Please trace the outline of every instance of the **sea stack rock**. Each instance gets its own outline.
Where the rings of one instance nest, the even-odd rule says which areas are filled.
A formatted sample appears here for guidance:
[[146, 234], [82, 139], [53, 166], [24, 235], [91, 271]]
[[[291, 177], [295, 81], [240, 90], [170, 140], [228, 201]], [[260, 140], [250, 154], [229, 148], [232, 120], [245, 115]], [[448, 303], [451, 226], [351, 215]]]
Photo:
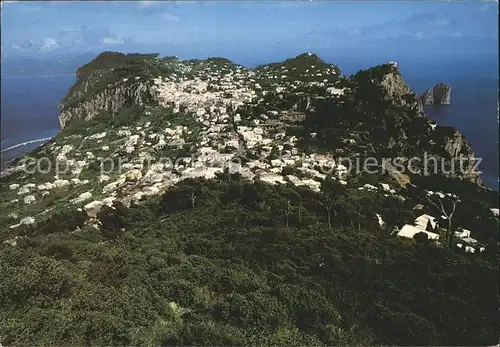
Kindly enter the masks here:
[[424, 105], [451, 105], [451, 85], [443, 83], [437, 83], [433, 88], [429, 89], [424, 93], [422, 94], [421, 99]]

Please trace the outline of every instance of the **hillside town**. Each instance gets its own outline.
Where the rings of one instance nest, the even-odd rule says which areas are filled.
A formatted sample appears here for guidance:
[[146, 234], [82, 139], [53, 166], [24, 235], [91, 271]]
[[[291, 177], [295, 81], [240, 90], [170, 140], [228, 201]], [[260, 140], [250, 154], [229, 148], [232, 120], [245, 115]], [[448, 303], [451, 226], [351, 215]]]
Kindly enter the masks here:
[[[267, 66], [254, 71], [233, 64], [208, 61], [195, 67], [176, 61], [174, 72], [167, 76], [158, 76], [151, 81], [157, 106], [153, 109], [145, 111], [141, 118], [146, 118], [168, 109], [172, 116], [162, 120], [160, 127], [146, 121], [90, 134], [61, 136], [46, 145], [47, 151], [54, 157], [58, 169], [65, 167], [63, 172], [50, 172], [42, 176], [46, 181], [37, 181], [40, 174], [26, 175], [29, 164], [27, 160], [1, 173], [3, 177], [21, 173], [22, 182], [9, 184], [8, 200], [2, 203], [11, 211], [9, 215], [16, 223], [9, 225], [10, 229], [32, 224], [55, 208], [44, 203], [56, 192], [65, 195], [64, 201], [86, 212], [91, 224], [103, 206], [112, 206], [116, 200], [128, 206], [152, 196], [159, 196], [171, 187], [188, 178], [213, 179], [224, 172], [237, 173], [250, 182], [256, 180], [272, 185], [289, 183], [319, 192], [323, 181], [330, 178], [346, 186], [350, 177], [347, 166], [335, 161], [333, 154], [306, 153], [297, 146], [298, 137], [287, 135], [284, 119], [295, 113], [293, 109], [276, 109], [265, 103], [265, 96], [269, 94], [280, 100], [285, 93], [303, 95], [302, 88], [320, 88], [328, 97], [341, 102], [346, 88], [336, 87], [337, 71], [333, 66], [322, 67], [310, 66], [301, 75], [302, 81], [288, 77], [289, 70], [284, 65], [274, 70]], [[439, 234], [433, 233], [438, 227], [439, 221], [432, 216], [422, 215], [412, 224], [403, 225], [396, 235], [410, 238], [422, 231], [432, 240], [439, 240]], [[456, 234], [466, 252], [482, 252], [485, 248], [469, 236], [471, 231], [459, 229]], [[398, 187], [383, 183], [378, 187], [368, 184], [358, 186], [359, 190], [380, 191], [386, 197], [404, 199], [397, 192]], [[243, 113], [244, 107], [249, 105], [254, 108], [263, 104], [265, 111], [259, 114]], [[142, 79], [138, 76], [124, 78], [113, 85]], [[183, 156], [172, 155], [186, 146], [191, 150]], [[121, 154], [126, 154], [127, 160], [114, 165]], [[382, 228], [384, 215], [374, 217]], [[36, 213], [28, 214], [24, 212], [27, 205]], [[105, 170], [105, 163], [113, 164], [112, 170]], [[307, 109], [313, 93], [307, 97]], [[399, 64], [391, 62], [391, 66], [397, 69]], [[355, 143], [351, 138], [347, 143]], [[315, 132], [308, 135], [314, 138]]]
[[[187, 81], [174, 75], [168, 79], [156, 78], [154, 82], [160, 107], [173, 108], [174, 115], [180, 111], [191, 116], [192, 126], [168, 126], [160, 131], [150, 128], [150, 123], [135, 127], [122, 127], [113, 134], [127, 154], [135, 157], [119, 168], [120, 173], [112, 183], [109, 175], [100, 175], [94, 179], [105, 185], [100, 192], [86, 191], [71, 199], [71, 203], [80, 206], [94, 217], [103, 204], [111, 205], [117, 197], [128, 205], [132, 201], [138, 201], [147, 196], [160, 194], [173, 185], [186, 178], [203, 177], [209, 179], [228, 168], [232, 172], [237, 172], [249, 180], [256, 178], [270, 184], [290, 182], [298, 186], [306, 186], [315, 191], [319, 191], [320, 181], [328, 176], [314, 168], [322, 167], [331, 172], [330, 176], [345, 185], [346, 166], [335, 163], [331, 156], [301, 153], [295, 146], [297, 137], [287, 137], [284, 131], [276, 131], [270, 122], [279, 118], [279, 112], [272, 110], [253, 119], [242, 120], [242, 115], [234, 112], [242, 105], [255, 99], [262, 92], [259, 84], [250, 79], [248, 85], [242, 85], [243, 74], [236, 72], [209, 83], [197, 78]], [[17, 191], [18, 197], [9, 203], [31, 204], [49, 195], [52, 189], [72, 186], [80, 188], [90, 184], [89, 179], [82, 180], [78, 178], [93, 159], [104, 160], [106, 155], [113, 155], [107, 139], [111, 135], [109, 131], [86, 136], [81, 142], [104, 144], [92, 151], [75, 148], [71, 145], [58, 146], [57, 142], [48, 146], [58, 161], [68, 168], [72, 177], [63, 179], [55, 176], [53, 181], [39, 184], [29, 183], [23, 185], [11, 184], [9, 188]], [[191, 156], [178, 159], [174, 167], [165, 163], [148, 161], [149, 166], [143, 175], [145, 157], [151, 159], [151, 152], [166, 147], [182, 147], [189, 137], [196, 142]], [[259, 158], [238, 163], [241, 151], [250, 151]], [[304, 175], [304, 179], [293, 175], [283, 175], [282, 170], [288, 167], [295, 168]], [[27, 216], [11, 227], [34, 222], [33, 216]], [[331, 87], [328, 91], [335, 95], [341, 94], [342, 90]], [[193, 129], [199, 126], [200, 130], [197, 137], [192, 139]], [[10, 172], [22, 171], [24, 166], [13, 167]], [[276, 92], [283, 92], [286, 87], [276, 87]], [[280, 154], [271, 160], [273, 151]]]

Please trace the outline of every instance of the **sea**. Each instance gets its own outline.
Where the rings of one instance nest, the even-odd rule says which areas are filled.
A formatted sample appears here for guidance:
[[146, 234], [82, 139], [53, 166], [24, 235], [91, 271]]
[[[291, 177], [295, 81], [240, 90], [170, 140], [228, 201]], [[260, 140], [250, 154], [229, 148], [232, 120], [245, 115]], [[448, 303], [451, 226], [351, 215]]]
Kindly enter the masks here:
[[2, 167], [8, 161], [31, 151], [59, 133], [61, 129], [58, 118], [58, 104], [77, 79], [72, 74], [63, 76], [41, 77], [1, 77], [1, 86], [0, 113], [1, 117], [0, 136], [1, 160]]
[[[420, 94], [440, 81], [452, 84], [452, 105], [426, 107], [426, 115], [440, 124], [453, 126], [459, 129], [471, 143], [478, 157], [482, 159], [480, 167], [483, 180], [491, 189], [499, 190], [499, 137], [498, 108], [499, 98], [498, 61], [494, 67], [472, 61], [459, 61], [452, 64], [424, 63], [400, 63], [400, 71], [412, 90]], [[1, 77], [1, 163], [3, 167], [8, 160], [28, 153], [52, 137], [58, 134], [60, 127], [58, 120], [58, 104], [75, 81], [75, 77], [66, 75], [51, 77]], [[366, 63], [347, 60], [338, 64], [344, 74], [351, 74], [374, 65], [373, 62]]]

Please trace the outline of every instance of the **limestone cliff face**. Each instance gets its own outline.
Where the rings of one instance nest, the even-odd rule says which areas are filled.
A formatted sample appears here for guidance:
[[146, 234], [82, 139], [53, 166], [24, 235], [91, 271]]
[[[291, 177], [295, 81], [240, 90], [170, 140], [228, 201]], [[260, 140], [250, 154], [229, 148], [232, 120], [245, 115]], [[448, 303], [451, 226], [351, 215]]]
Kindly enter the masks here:
[[463, 170], [460, 166], [460, 161], [455, 160], [454, 172], [450, 172], [450, 176], [465, 179], [473, 182], [482, 186], [482, 181], [480, 177], [479, 171], [475, 166], [476, 161], [475, 157], [475, 153], [470, 143], [460, 131], [453, 128], [453, 133], [449, 136], [445, 136], [444, 141], [445, 141], [444, 150], [448, 153], [451, 158], [464, 158], [463, 163]]
[[156, 94], [152, 83], [146, 82], [137, 82], [135, 83], [125, 83], [114, 85], [74, 105], [67, 107], [63, 102], [59, 105], [60, 109], [59, 120], [62, 129], [69, 124], [72, 120], [79, 119], [90, 120], [101, 112], [106, 111], [112, 114], [117, 111], [122, 107], [126, 105], [142, 105], [156, 102]]
[[404, 79], [399, 70], [399, 66], [393, 63], [392, 68], [392, 72], [385, 74], [381, 81], [381, 85], [385, 90], [387, 94], [387, 98], [394, 102], [400, 102], [405, 105], [414, 105], [417, 109], [417, 113], [421, 116], [425, 116], [424, 111], [424, 106], [417, 96], [414, 94]]
[[[450, 127], [438, 127], [446, 130], [440, 133], [437, 143], [439, 149], [438, 153], [432, 154], [437, 157], [441, 157], [447, 161], [446, 168], [443, 173], [448, 176], [468, 180], [480, 185], [482, 182], [478, 170], [474, 168], [476, 160], [474, 151], [471, 145], [462, 133], [457, 129]], [[425, 117], [424, 106], [429, 104], [432, 100], [433, 104], [450, 104], [451, 88], [449, 85], [439, 84], [428, 91], [429, 95], [427, 98], [418, 96], [410, 97], [412, 92], [400, 73], [398, 67], [394, 66], [392, 72], [385, 74], [381, 81], [381, 86], [386, 90], [387, 98], [394, 102], [401, 102], [404, 104], [413, 104], [416, 108], [419, 116]], [[393, 139], [388, 145], [389, 149], [393, 147], [398, 143], [406, 143], [406, 147], [413, 145], [406, 142], [405, 129], [401, 129], [401, 133], [397, 140]], [[463, 169], [460, 168], [459, 158], [463, 158]], [[453, 171], [450, 169], [452, 160], [454, 167]], [[429, 127], [431, 122], [429, 119]]]
[[455, 129], [454, 130], [453, 134], [447, 138], [447, 142], [445, 146], [445, 150], [453, 157], [457, 157], [461, 154], [469, 154], [474, 151], [469, 143], [461, 133], [461, 132]]
[[451, 105], [451, 85], [442, 83], [437, 83], [433, 88], [429, 89], [424, 93], [422, 94], [421, 99], [424, 105]]
[[404, 95], [409, 94], [411, 91], [407, 84], [404, 80], [399, 71], [395, 71], [387, 74], [384, 76], [381, 82], [382, 87], [386, 90], [388, 98], [395, 99], [401, 98]]

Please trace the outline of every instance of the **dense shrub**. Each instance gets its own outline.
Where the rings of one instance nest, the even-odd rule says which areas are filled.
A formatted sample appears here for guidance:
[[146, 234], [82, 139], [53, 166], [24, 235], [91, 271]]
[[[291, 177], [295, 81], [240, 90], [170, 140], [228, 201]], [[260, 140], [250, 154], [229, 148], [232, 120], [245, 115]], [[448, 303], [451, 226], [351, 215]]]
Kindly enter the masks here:
[[[53, 216], [51, 233], [37, 230], [14, 246], [4, 246], [0, 256], [0, 322], [0, 340], [5, 344], [35, 344], [262, 345], [463, 345], [492, 344], [496, 339], [496, 263], [487, 257], [456, 253], [431, 245], [422, 245], [392, 237], [365, 220], [374, 212], [388, 213], [380, 199], [356, 189], [345, 192], [345, 187], [331, 186], [340, 220], [328, 228], [322, 196], [307, 190], [285, 186], [273, 187], [258, 183], [244, 183], [239, 176], [224, 173], [219, 181], [188, 180], [168, 191], [163, 197], [130, 208], [117, 204], [99, 212], [100, 230], [85, 226], [73, 233], [78, 218]], [[282, 203], [283, 199], [302, 204], [304, 217], [301, 224], [284, 225]], [[190, 192], [197, 192], [194, 208], [189, 200]], [[392, 212], [398, 215], [400, 207], [393, 201]], [[364, 211], [359, 211], [355, 201], [363, 201]]]

